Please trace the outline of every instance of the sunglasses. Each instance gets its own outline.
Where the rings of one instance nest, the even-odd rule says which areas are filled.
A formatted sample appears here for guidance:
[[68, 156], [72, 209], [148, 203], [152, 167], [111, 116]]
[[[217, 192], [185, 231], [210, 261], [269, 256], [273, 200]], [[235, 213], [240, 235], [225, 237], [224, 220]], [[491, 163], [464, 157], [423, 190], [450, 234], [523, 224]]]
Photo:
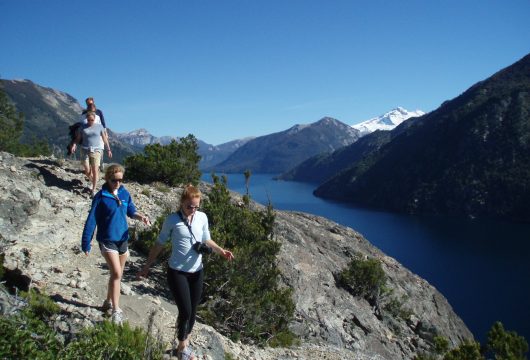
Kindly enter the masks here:
[[187, 209], [194, 210], [196, 210], [200, 208], [199, 206], [189, 205], [188, 204]]
[[123, 178], [115, 178], [108, 180], [113, 183], [119, 183], [117, 182], [123, 183]]

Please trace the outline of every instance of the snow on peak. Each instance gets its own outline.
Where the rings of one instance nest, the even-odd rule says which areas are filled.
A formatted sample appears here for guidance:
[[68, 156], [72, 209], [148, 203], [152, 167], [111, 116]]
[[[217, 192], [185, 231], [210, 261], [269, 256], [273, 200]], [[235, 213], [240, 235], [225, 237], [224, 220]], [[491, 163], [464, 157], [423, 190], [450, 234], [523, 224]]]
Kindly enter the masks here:
[[377, 130], [392, 130], [404, 121], [410, 118], [414, 117], [418, 117], [425, 114], [422, 110], [409, 111], [401, 107], [398, 107], [384, 114], [359, 123], [351, 126], [353, 128], [359, 130], [361, 137]]

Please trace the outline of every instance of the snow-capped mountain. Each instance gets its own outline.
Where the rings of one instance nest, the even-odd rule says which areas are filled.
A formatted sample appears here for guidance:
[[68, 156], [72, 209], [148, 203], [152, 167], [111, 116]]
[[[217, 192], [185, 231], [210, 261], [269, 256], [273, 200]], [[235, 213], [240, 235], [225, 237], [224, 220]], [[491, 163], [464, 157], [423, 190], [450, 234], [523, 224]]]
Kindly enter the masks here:
[[351, 126], [360, 131], [360, 135], [363, 136], [373, 132], [377, 130], [392, 130], [404, 121], [412, 117], [418, 117], [426, 114], [420, 110], [413, 111], [409, 111], [401, 107], [398, 107], [382, 115], [362, 122]]

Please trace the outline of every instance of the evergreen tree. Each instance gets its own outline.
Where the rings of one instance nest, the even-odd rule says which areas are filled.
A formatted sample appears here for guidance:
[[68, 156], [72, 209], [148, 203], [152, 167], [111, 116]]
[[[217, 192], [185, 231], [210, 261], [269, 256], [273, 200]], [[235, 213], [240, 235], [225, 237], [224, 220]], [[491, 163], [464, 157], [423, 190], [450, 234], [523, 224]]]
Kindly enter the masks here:
[[175, 186], [188, 183], [197, 184], [201, 175], [198, 166], [201, 157], [197, 154], [198, 146], [196, 138], [191, 134], [184, 138], [180, 138], [178, 142], [174, 140], [169, 145], [154, 144], [145, 146], [143, 154], [137, 154], [126, 158], [124, 162], [128, 173], [128, 177], [139, 182], [147, 183], [157, 181], [164, 183], [170, 186]]
[[0, 151], [5, 151], [20, 156], [27, 156], [50, 155], [51, 151], [49, 145], [46, 140], [33, 137], [30, 144], [25, 144], [19, 143], [23, 134], [24, 124], [24, 117], [23, 113], [17, 112], [15, 107], [10, 102], [4, 91], [0, 88]]
[[19, 140], [22, 135], [24, 121], [22, 113], [18, 113], [13, 105], [9, 101], [7, 96], [1, 88], [0, 91], [0, 151], [5, 151], [13, 153], [17, 152], [19, 145]]

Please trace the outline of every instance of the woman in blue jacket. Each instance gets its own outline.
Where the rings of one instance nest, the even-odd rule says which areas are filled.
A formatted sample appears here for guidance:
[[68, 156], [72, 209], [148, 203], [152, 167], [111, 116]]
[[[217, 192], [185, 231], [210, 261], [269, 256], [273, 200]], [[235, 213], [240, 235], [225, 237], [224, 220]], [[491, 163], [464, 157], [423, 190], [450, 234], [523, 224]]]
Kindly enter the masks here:
[[110, 278], [108, 284], [107, 297], [103, 304], [103, 312], [112, 308], [112, 321], [120, 325], [123, 321], [123, 313], [119, 306], [120, 286], [124, 268], [128, 255], [128, 227], [127, 216], [139, 220], [150, 226], [149, 217], [138, 213], [130, 195], [123, 185], [124, 168], [120, 165], [115, 164], [108, 167], [105, 173], [105, 183], [100, 191], [94, 196], [91, 208], [84, 227], [82, 238], [82, 250], [87, 257], [91, 249], [91, 242], [94, 232], [97, 226], [97, 234], [96, 239], [110, 271]]

